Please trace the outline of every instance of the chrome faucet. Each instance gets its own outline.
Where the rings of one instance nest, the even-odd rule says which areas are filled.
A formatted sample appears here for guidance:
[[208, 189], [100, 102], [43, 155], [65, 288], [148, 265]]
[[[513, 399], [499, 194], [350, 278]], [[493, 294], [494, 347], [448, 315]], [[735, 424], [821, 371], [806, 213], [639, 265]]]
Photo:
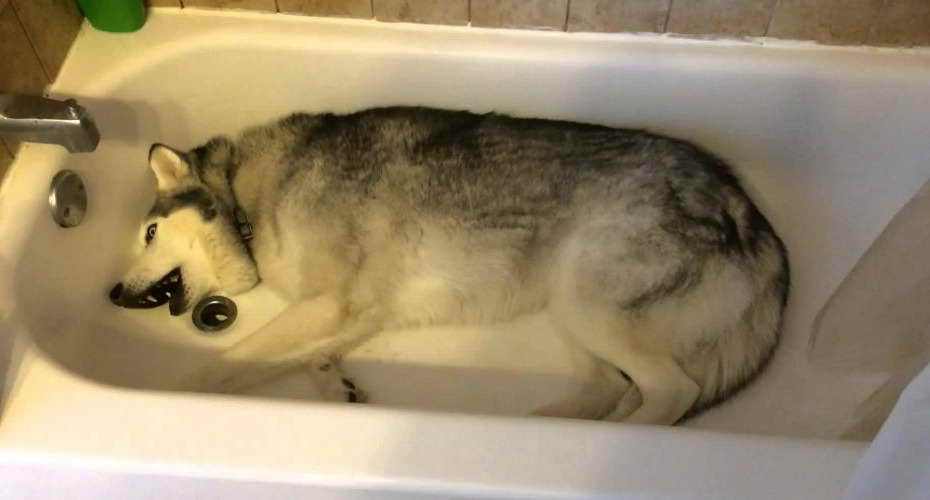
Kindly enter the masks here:
[[7, 137], [29, 142], [63, 145], [69, 152], [90, 152], [95, 150], [99, 142], [100, 136], [94, 121], [86, 111], [72, 99], [62, 101], [39, 97], [14, 94], [0, 94], [0, 137]]

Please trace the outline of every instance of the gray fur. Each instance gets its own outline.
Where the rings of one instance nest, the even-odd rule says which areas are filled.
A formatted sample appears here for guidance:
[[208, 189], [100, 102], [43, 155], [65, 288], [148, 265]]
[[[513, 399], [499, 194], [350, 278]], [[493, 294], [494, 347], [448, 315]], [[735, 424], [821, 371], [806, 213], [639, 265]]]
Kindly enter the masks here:
[[[476, 230], [508, 230], [526, 243], [526, 249], [541, 245], [558, 224], [581, 217], [600, 202], [610, 202], [618, 220], [628, 214], [649, 212], [657, 224], [636, 234], [638, 252], [623, 257], [647, 266], [659, 257], [671, 265], [667, 280], [635, 289], [616, 283], [617, 288], [626, 288], [621, 306], [632, 310], [686, 290], [699, 282], [704, 261], [715, 256], [750, 261], [759, 250], [756, 242], [763, 239], [773, 242], [787, 265], [784, 247], [724, 163], [689, 143], [636, 130], [624, 130], [593, 125], [417, 108], [377, 108], [345, 116], [293, 114], [269, 129], [253, 130], [244, 141], [242, 155], [262, 154], [264, 135], [293, 138], [280, 161], [285, 167], [279, 174], [280, 201], [306, 196], [305, 204], [352, 212], [374, 198], [395, 208], [399, 223], [420, 216], [447, 217]], [[324, 191], [304, 190], [301, 178], [311, 172], [323, 179]], [[787, 267], [783, 289], [778, 295], [787, 296]]]
[[216, 210], [214, 198], [207, 190], [201, 187], [193, 187], [185, 189], [161, 194], [157, 197], [155, 202], [149, 213], [149, 217], [165, 217], [177, 210], [190, 207], [194, 207], [205, 221], [211, 221], [216, 215]]

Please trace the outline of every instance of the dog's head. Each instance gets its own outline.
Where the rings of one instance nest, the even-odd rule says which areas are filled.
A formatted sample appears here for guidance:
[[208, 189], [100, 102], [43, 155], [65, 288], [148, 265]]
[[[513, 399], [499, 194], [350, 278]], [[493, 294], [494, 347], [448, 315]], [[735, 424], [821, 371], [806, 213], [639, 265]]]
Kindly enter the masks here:
[[160, 144], [153, 145], [149, 154], [149, 163], [157, 181], [157, 196], [153, 206], [140, 227], [134, 244], [136, 255], [129, 271], [111, 290], [110, 299], [116, 305], [129, 308], [147, 308], [160, 306], [168, 301], [171, 315], [181, 315], [208, 294], [218, 291], [233, 295], [254, 287], [259, 280], [257, 269], [239, 232], [234, 212], [236, 207], [227, 173], [236, 160], [233, 145], [223, 139], [217, 139], [186, 154]]

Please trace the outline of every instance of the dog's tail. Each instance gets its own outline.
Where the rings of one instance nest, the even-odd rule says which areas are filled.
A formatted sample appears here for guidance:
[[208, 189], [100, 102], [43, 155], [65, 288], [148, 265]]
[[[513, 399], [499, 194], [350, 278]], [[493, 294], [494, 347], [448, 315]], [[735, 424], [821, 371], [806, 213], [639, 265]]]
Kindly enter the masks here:
[[756, 217], [761, 217], [765, 227], [755, 227], [751, 249], [746, 249], [745, 264], [752, 268], [747, 274], [753, 277], [753, 299], [734, 329], [719, 336], [714, 346], [697, 354], [693, 362], [685, 362], [685, 371], [696, 376], [701, 392], [697, 401], [682, 420], [689, 418], [735, 394], [751, 382], [769, 362], [778, 343], [790, 284], [790, 271], [785, 247], [762, 216], [750, 206]]

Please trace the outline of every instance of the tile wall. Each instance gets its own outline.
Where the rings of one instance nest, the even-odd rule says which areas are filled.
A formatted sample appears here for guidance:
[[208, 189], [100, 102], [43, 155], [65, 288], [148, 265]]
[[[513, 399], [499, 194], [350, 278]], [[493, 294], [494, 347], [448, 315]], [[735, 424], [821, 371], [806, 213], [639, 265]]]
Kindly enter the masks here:
[[372, 18], [379, 20], [455, 25], [562, 30], [574, 32], [667, 32], [691, 35], [766, 36], [841, 45], [916, 46], [930, 45], [930, 0], [149, 0], [152, 5], [182, 7], [241, 8], [325, 16]]

